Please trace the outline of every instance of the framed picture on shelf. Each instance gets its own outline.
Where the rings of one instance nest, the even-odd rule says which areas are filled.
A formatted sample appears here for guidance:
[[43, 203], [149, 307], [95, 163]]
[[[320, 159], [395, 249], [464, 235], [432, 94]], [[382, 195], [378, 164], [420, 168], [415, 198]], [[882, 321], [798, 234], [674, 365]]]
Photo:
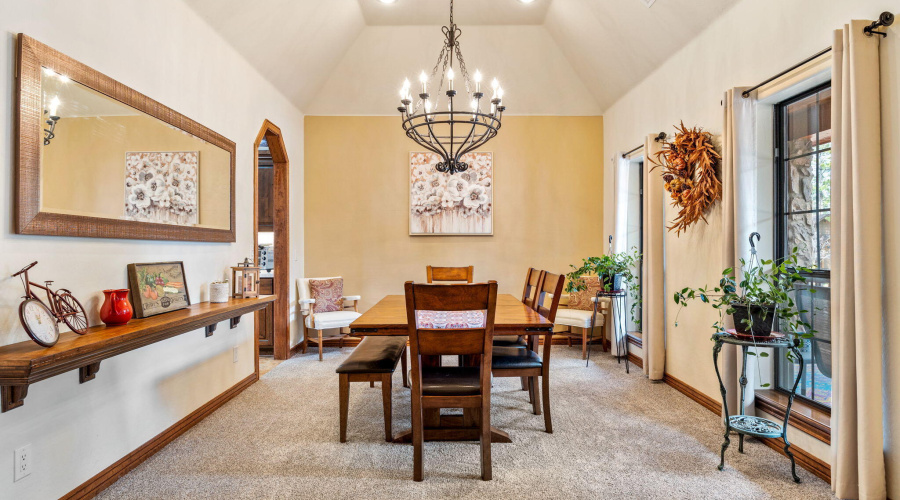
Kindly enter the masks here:
[[128, 264], [128, 277], [136, 318], [145, 318], [186, 308], [191, 304], [187, 287], [183, 262], [146, 263]]

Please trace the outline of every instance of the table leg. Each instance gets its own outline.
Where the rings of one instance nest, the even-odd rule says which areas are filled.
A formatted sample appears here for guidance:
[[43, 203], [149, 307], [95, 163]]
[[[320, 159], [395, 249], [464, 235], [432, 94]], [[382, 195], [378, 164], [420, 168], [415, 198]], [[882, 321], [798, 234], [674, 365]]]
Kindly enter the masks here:
[[[739, 415], [744, 415], [744, 411], [745, 391], [748, 380], [746, 376], [747, 359], [749, 346], [741, 346], [742, 352], [742, 365], [741, 376], [739, 380], [740, 384], [740, 402]], [[739, 453], [744, 453], [744, 434], [739, 434]]]
[[[793, 479], [796, 483], [802, 482], [796, 472], [796, 463], [794, 455], [790, 450], [791, 445], [787, 438], [787, 432], [789, 421], [791, 408], [796, 391], [802, 377], [802, 370], [798, 370], [797, 377], [791, 391], [785, 414], [785, 418], [783, 424], [782, 438], [784, 443], [784, 451], [791, 461], [791, 471]], [[803, 367], [803, 356], [799, 349], [794, 345], [791, 350], [795, 357], [799, 362], [799, 366]]]
[[725, 420], [725, 426], [724, 441], [721, 448], [720, 459], [720, 463], [718, 467], [720, 471], [724, 470], [725, 458], [725, 453], [730, 444], [730, 422], [727, 405], [726, 393], [726, 389], [722, 380], [718, 364], [718, 357], [722, 347], [722, 341], [716, 340], [713, 351], [713, 360], [716, 373], [720, 386], [720, 391], [723, 403], [723, 412]]

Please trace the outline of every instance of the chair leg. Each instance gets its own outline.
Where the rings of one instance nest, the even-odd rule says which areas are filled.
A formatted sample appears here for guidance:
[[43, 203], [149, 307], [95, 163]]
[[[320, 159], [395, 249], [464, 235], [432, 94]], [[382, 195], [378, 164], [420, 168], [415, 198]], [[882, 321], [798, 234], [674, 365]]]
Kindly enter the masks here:
[[375, 385], [374, 381], [370, 380], [370, 388], [374, 388], [375, 386]]
[[553, 433], [552, 422], [551, 418], [550, 405], [549, 371], [550, 370], [544, 370], [542, 377], [543, 406], [545, 425], [545, 431], [548, 433]]
[[536, 416], [541, 414], [540, 399], [538, 395], [536, 384], [536, 377], [528, 377], [529, 385], [529, 392], [532, 398], [533, 412]]
[[318, 343], [319, 361], [323, 361], [323, 337], [322, 330], [318, 330]]
[[387, 442], [392, 441], [392, 373], [387, 373], [382, 376], [382, 391], [385, 428], [385, 438]]
[[527, 377], [520, 377], [521, 383], [521, 388], [523, 391], [527, 391], [528, 390]]
[[348, 417], [349, 395], [349, 376], [346, 374], [339, 374], [339, 402], [340, 424], [340, 442], [346, 442], [346, 437]]
[[480, 427], [481, 435], [480, 434], [481, 454], [482, 480], [488, 481], [492, 479], [491, 446], [491, 434], [490, 411], [490, 405], [483, 403], [481, 409]]
[[[414, 450], [414, 481], [423, 481], [424, 477], [423, 456], [423, 436], [424, 438], [423, 417], [421, 403], [417, 404], [413, 401], [411, 416], [412, 424], [412, 438]], [[414, 393], [413, 398], [418, 397]]]
[[408, 375], [407, 349], [405, 347], [401, 355], [401, 363], [402, 373], [403, 387], [409, 388]]
[[306, 354], [308, 346], [308, 337], [304, 335], [304, 339], [302, 343], [301, 354]]

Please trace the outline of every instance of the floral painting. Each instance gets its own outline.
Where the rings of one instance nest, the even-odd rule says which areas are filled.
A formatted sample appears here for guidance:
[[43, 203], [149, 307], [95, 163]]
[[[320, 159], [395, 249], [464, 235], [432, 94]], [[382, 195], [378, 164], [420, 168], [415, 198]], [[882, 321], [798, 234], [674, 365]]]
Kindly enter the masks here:
[[492, 153], [468, 153], [461, 159], [470, 166], [466, 171], [450, 175], [436, 171], [433, 166], [439, 159], [438, 155], [427, 152], [412, 152], [410, 156], [410, 235], [493, 235], [493, 172]]
[[182, 225], [196, 225], [198, 221], [198, 181], [199, 151], [188, 151], [186, 152], [126, 152], [126, 166], [125, 193], [125, 218], [129, 220]]

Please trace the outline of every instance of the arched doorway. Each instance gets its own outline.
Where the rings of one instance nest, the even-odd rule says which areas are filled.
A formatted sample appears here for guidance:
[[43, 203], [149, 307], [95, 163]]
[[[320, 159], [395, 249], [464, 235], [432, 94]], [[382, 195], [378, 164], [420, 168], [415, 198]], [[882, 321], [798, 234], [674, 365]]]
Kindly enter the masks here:
[[[274, 233], [274, 266], [272, 270], [272, 293], [278, 296], [271, 310], [258, 312], [256, 316], [256, 361], [258, 369], [261, 336], [267, 348], [270, 344], [276, 360], [288, 359], [290, 353], [289, 302], [290, 271], [289, 256], [289, 162], [280, 129], [269, 121], [265, 120], [256, 138], [254, 145], [254, 248], [253, 253], [258, 265], [260, 260], [259, 238], [261, 223], [260, 197], [261, 145], [267, 145], [268, 153], [265, 158], [267, 165], [271, 164], [271, 179], [266, 179], [266, 192], [264, 196], [270, 198], [271, 211], [264, 214], [266, 218], [263, 225]], [[267, 337], [262, 329], [266, 328], [269, 320], [271, 339]]]

